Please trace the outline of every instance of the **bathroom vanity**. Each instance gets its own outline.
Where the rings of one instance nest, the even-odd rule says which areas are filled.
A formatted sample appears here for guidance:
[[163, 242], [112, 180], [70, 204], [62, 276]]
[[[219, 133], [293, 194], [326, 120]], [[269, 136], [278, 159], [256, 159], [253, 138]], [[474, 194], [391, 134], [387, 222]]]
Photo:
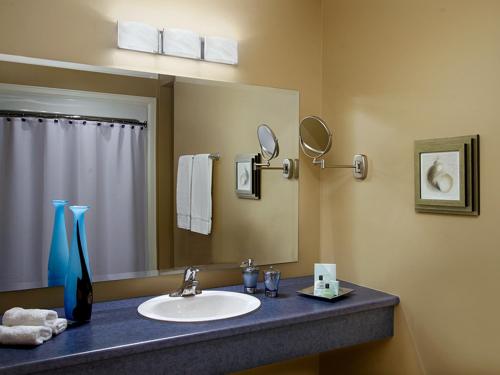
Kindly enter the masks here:
[[[95, 304], [91, 323], [73, 327], [37, 348], [0, 347], [0, 373], [19, 374], [34, 373], [73, 374], [90, 372], [94, 374], [125, 373], [171, 374], [190, 373], [208, 374], [233, 372], [297, 357], [315, 354], [338, 348], [389, 338], [393, 336], [394, 310], [400, 299], [396, 296], [342, 281], [340, 286], [355, 289], [350, 295], [333, 302], [314, 299], [297, 295], [295, 291], [312, 285], [314, 279], [310, 276], [282, 280], [279, 298], [265, 298], [263, 291], [263, 284], [259, 284], [259, 293], [255, 295], [262, 303], [259, 309], [249, 314], [229, 319], [208, 322], [190, 323], [173, 323], [146, 319], [137, 314], [137, 307], [149, 297], [143, 297]], [[216, 289], [237, 292], [242, 291], [242, 285]]]

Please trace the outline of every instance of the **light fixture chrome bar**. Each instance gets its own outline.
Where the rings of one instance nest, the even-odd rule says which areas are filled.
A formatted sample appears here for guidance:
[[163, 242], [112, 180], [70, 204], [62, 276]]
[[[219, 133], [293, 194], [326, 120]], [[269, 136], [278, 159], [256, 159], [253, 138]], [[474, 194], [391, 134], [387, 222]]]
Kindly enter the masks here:
[[94, 121], [99, 122], [105, 122], [121, 124], [125, 125], [140, 126], [147, 127], [147, 121], [141, 121], [136, 119], [118, 118], [104, 117], [96, 116], [76, 115], [64, 114], [60, 113], [38, 112], [29, 111], [9, 110], [0, 110], [0, 116], [5, 117], [24, 117], [49, 118], [54, 118], [58, 119], [60, 118], [74, 120]]

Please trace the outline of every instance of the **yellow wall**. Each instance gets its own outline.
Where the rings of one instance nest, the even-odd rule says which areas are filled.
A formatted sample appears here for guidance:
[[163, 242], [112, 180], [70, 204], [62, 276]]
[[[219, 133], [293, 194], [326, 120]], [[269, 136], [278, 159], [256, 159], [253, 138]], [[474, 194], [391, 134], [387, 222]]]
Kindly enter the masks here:
[[[257, 136], [257, 126], [264, 122], [272, 128], [279, 140], [279, 158], [270, 162], [275, 167], [285, 158], [298, 159], [298, 153], [298, 115], [299, 96], [297, 91], [242, 85], [229, 85], [204, 81], [188, 82], [177, 80], [174, 87], [174, 161], [182, 155], [212, 152], [219, 152], [221, 156], [213, 165], [213, 220], [212, 233], [207, 236], [177, 228], [174, 221], [174, 258], [176, 267], [192, 264], [233, 263], [239, 264], [244, 259], [254, 258], [259, 264], [272, 264], [296, 261], [298, 253], [298, 179], [284, 179], [280, 170], [261, 170], [261, 200], [241, 199], [235, 193], [235, 155], [260, 152]], [[174, 180], [177, 180], [177, 163], [174, 163]]]
[[[365, 182], [355, 182], [348, 171], [330, 170], [321, 173], [321, 257], [323, 261], [336, 261], [339, 277], [399, 295], [402, 301], [398, 311], [396, 338], [389, 341], [321, 356], [320, 366], [323, 373], [389, 373], [470, 374], [499, 373], [500, 361], [497, 350], [500, 346], [498, 315], [499, 310], [500, 260], [498, 222], [500, 211], [500, 169], [495, 163], [500, 157], [500, 107], [498, 103], [500, 96], [500, 1], [438, 0], [397, 1], [393, 0], [339, 0], [324, 2], [323, 115], [335, 133], [334, 146], [328, 160], [332, 162], [346, 162], [357, 152], [367, 153], [369, 160], [369, 176]], [[457, 136], [477, 133], [481, 136], [481, 214], [478, 218], [414, 213], [413, 140]]]
[[319, 374], [319, 355], [311, 356], [294, 359], [278, 363], [275, 363], [268, 365], [235, 373], [238, 375], [315, 375]]
[[[143, 0], [134, 2], [114, 0], [18, 0], [0, 2], [0, 53], [4, 53], [153, 72], [218, 80], [223, 80], [300, 90], [300, 116], [321, 111], [321, 2], [308, 0], [216, 0], [212, 1], [182, 0]], [[203, 34], [234, 37], [240, 41], [240, 63], [237, 67], [163, 56], [158, 56], [116, 49], [116, 23], [118, 19], [140, 21], [154, 25], [186, 28], [198, 31]], [[319, 254], [319, 195], [318, 172], [307, 163], [302, 163], [299, 186], [299, 262], [279, 266], [285, 277], [309, 274]], [[162, 293], [177, 286], [180, 275], [99, 283], [95, 285], [95, 298], [100, 300]], [[62, 287], [49, 289], [0, 294], [2, 306], [18, 305], [43, 307], [60, 306], [63, 301]], [[203, 287], [241, 282], [240, 270], [203, 272], [200, 277]]]

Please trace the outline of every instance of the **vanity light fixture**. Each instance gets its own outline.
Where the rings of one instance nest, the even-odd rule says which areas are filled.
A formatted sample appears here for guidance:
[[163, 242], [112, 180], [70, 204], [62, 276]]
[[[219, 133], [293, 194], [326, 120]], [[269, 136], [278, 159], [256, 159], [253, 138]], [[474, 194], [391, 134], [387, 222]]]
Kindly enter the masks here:
[[234, 65], [238, 64], [238, 42], [233, 39], [220, 37], [202, 36], [190, 30], [170, 28], [158, 29], [154, 27], [140, 22], [130, 21], [118, 21], [117, 27], [118, 32], [117, 44], [119, 48], [143, 52], [153, 53], [193, 59], [204, 61]]
[[201, 60], [202, 54], [202, 39], [198, 34], [192, 31], [180, 29], [163, 29], [161, 36], [162, 42], [162, 53], [168, 55]]
[[117, 43], [119, 48], [137, 51], [157, 54], [160, 53], [160, 35], [157, 29], [149, 25], [143, 23], [132, 21], [118, 21], [117, 38]]
[[235, 65], [238, 63], [238, 44], [236, 40], [226, 38], [218, 37], [211, 37], [208, 36], [204, 38], [203, 46], [204, 50], [203, 58], [207, 61]]
[[367, 177], [368, 166], [367, 157], [362, 154], [355, 154], [353, 158], [353, 163], [349, 165], [325, 165], [325, 160], [321, 158], [331, 149], [332, 143], [332, 133], [324, 121], [320, 118], [316, 116], [306, 116], [301, 122], [299, 128], [300, 145], [304, 154], [313, 159], [313, 164], [319, 165], [321, 169], [330, 168], [346, 168], [353, 169], [353, 177], [359, 180], [363, 180]]

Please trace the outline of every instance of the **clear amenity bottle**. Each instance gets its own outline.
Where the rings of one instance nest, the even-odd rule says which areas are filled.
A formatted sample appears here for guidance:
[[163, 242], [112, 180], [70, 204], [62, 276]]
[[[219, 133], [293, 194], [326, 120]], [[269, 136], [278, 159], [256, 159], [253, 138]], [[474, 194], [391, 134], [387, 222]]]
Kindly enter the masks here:
[[257, 285], [259, 273], [259, 268], [255, 265], [255, 261], [252, 259], [248, 259], [247, 261], [243, 261], [241, 265], [242, 269], [244, 288], [244, 292], [247, 293], [252, 294], [256, 293], [257, 289]]

